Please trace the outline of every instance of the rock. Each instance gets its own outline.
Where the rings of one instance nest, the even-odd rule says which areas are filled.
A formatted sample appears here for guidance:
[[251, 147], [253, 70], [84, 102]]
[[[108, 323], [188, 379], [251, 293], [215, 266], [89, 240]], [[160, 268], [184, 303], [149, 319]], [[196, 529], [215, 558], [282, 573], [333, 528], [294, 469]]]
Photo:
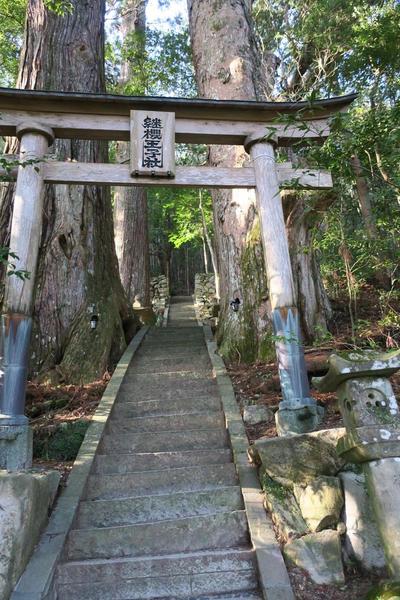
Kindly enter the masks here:
[[134, 307], [133, 309], [134, 313], [138, 316], [139, 320], [142, 325], [154, 325], [156, 322], [157, 318], [155, 313], [154, 312], [152, 307]]
[[341, 536], [346, 534], [347, 529], [345, 524], [343, 521], [339, 521], [336, 528], [337, 531]]
[[396, 581], [383, 582], [371, 588], [368, 593], [365, 600], [374, 600], [378, 599], [381, 600], [398, 600], [400, 597], [400, 582], [395, 580]]
[[344, 427], [334, 429], [322, 430], [288, 437], [262, 438], [255, 441], [252, 450], [253, 461], [262, 463], [262, 469], [272, 478], [287, 487], [292, 487], [293, 483], [306, 484], [321, 475], [336, 475], [344, 464], [344, 460], [337, 455], [336, 448], [337, 440], [346, 433]]
[[49, 508], [53, 502], [59, 483], [60, 475], [57, 471], [41, 472], [8, 473], [4, 471], [0, 473], [0, 598], [6, 600], [23, 571], [47, 521]]
[[290, 408], [280, 408], [275, 414], [275, 419], [278, 436], [289, 436], [307, 433], [316, 429], [322, 421], [325, 411], [322, 406], [317, 405], [315, 406], [304, 406], [296, 409]]
[[377, 528], [379, 532], [385, 554], [387, 569], [392, 576], [398, 576], [400, 572], [400, 513], [399, 508], [400, 486], [400, 457], [394, 457], [368, 462], [363, 464], [363, 470], [367, 484], [367, 488], [376, 519]]
[[306, 486], [294, 485], [294, 494], [301, 511], [302, 515], [311, 531], [316, 532], [336, 526], [339, 520], [341, 511], [343, 506], [343, 496], [339, 479], [335, 477], [327, 476], [320, 476]]
[[286, 541], [298, 538], [308, 532], [307, 525], [302, 516], [300, 510], [292, 493], [286, 488], [266, 476], [263, 479], [263, 487], [265, 494], [265, 505], [271, 514], [272, 519], [281, 537]]
[[331, 530], [325, 530], [323, 531], [306, 535], [285, 545], [284, 550], [284, 555], [287, 560], [306, 571], [315, 584], [343, 584], [345, 580], [344, 575], [341, 557], [341, 550], [340, 537], [337, 531]]
[[251, 405], [245, 407], [243, 411], [243, 420], [246, 424], [251, 425], [256, 425], [260, 423], [272, 420], [274, 416], [273, 412], [265, 406], [261, 405]]
[[370, 570], [383, 569], [386, 564], [384, 552], [366, 486], [364, 473], [359, 474], [348, 472], [344, 472], [339, 474], [343, 487], [345, 502], [343, 517], [347, 530], [344, 544], [347, 555], [354, 560], [366, 570]]
[[211, 273], [207, 274], [203, 273], [197, 273], [195, 276], [195, 286], [194, 293], [195, 303], [197, 306], [198, 313], [201, 319], [209, 319], [218, 315], [215, 307], [216, 303], [215, 275]]

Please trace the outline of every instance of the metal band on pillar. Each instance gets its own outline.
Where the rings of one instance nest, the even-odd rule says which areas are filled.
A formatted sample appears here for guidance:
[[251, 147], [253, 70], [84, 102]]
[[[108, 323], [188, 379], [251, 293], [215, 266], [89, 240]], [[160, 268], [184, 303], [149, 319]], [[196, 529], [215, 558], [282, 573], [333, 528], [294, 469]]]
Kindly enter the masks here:
[[261, 138], [257, 135], [251, 135], [245, 141], [244, 147], [251, 157], [255, 174], [257, 204], [261, 227], [261, 231], [272, 313], [276, 349], [283, 400], [276, 415], [277, 428], [280, 435], [310, 431], [316, 427], [320, 418], [315, 400], [311, 397], [301, 339], [301, 331], [296, 301], [293, 278], [276, 166], [274, 147], [277, 143], [277, 139], [267, 137]]
[[15, 470], [28, 467], [31, 461], [31, 437], [26, 416], [24, 416], [26, 385], [31, 333], [36, 271], [42, 228], [43, 198], [44, 189], [43, 164], [48, 147], [54, 141], [54, 134], [50, 128], [35, 122], [25, 122], [17, 126], [17, 135], [20, 140], [20, 161], [14, 199], [10, 239], [10, 250], [19, 257], [15, 261], [17, 270], [27, 271], [30, 278], [7, 277], [6, 281], [2, 320], [2, 365], [3, 379], [0, 391], [0, 467]]

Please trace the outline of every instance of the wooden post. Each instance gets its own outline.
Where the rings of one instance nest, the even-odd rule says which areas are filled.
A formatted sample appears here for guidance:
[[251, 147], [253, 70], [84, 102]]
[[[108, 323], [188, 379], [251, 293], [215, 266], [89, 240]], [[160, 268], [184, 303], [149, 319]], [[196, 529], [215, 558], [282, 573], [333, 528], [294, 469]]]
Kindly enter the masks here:
[[273, 140], [265, 140], [250, 135], [245, 142], [245, 150], [250, 153], [255, 174], [257, 206], [261, 225], [261, 232], [270, 298], [280, 379], [283, 399], [276, 414], [277, 429], [280, 435], [305, 432], [314, 429], [318, 423], [319, 417], [315, 400], [311, 398], [301, 339], [301, 331], [298, 312], [296, 306], [296, 299], [288, 245], [281, 199], [279, 189], [279, 182], [275, 160]]
[[32, 321], [31, 317], [34, 299], [35, 277], [42, 229], [43, 195], [44, 190], [43, 159], [54, 136], [51, 129], [34, 122], [26, 122], [17, 127], [17, 134], [20, 140], [20, 159], [14, 200], [10, 241], [10, 250], [19, 257], [14, 261], [17, 269], [27, 271], [30, 277], [21, 279], [14, 275], [7, 277], [6, 281], [2, 320], [3, 366], [4, 375], [0, 398], [1, 422], [15, 425], [27, 423], [24, 415], [26, 382]]

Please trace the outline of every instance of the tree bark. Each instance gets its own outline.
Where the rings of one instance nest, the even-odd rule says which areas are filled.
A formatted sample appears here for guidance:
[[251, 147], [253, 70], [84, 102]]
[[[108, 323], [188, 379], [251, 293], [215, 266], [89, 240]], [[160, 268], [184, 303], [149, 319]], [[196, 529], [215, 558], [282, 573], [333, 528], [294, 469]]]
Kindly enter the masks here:
[[322, 219], [324, 213], [332, 202], [333, 198], [331, 194], [323, 195], [309, 195], [307, 206], [304, 194], [300, 195], [295, 192], [284, 191], [282, 194], [289, 248], [293, 274], [293, 278], [303, 336], [307, 342], [311, 342], [315, 337], [316, 333], [320, 333], [327, 329], [332, 318], [332, 309], [323, 283], [317, 258], [313, 250], [312, 228]]
[[[255, 195], [253, 190], [220, 190], [212, 193], [214, 215], [215, 237], [220, 283], [221, 308], [217, 336], [222, 354], [229, 358], [250, 361], [269, 353], [272, 357], [274, 351], [272, 342], [267, 341], [270, 336], [270, 311], [258, 220], [255, 207]], [[200, 95], [209, 98], [243, 100], [260, 99], [265, 88], [265, 79], [261, 73], [251, 21], [249, 1], [237, 0], [230, 2], [215, 2], [211, 0], [188, 0], [190, 30], [196, 78]], [[210, 150], [210, 163], [215, 166], [242, 166], [248, 156], [240, 147], [213, 146]], [[240, 310], [234, 313], [230, 308], [230, 301], [237, 297], [241, 300]]]
[[[114, 232], [117, 256], [122, 284], [131, 303], [135, 302], [143, 306], [150, 306], [150, 266], [148, 225], [147, 194], [145, 188], [131, 187], [116, 187], [114, 193]], [[122, 36], [125, 43], [131, 41], [132, 34], [142, 35], [139, 41], [145, 52], [146, 6], [146, 0], [126, 0], [122, 10]], [[127, 61], [123, 61], [121, 72], [120, 85], [121, 91], [132, 76], [135, 76], [134, 65], [130, 65]], [[130, 146], [129, 142], [120, 142], [117, 146], [117, 162], [124, 162], [129, 160]]]
[[[202, 193], [200, 190], [199, 195], [199, 207], [201, 215], [204, 238], [207, 244], [208, 249], [210, 254], [213, 271], [214, 272], [215, 284], [216, 297], [219, 301], [220, 297], [220, 276], [219, 276], [217, 260], [215, 251], [211, 240], [206, 221], [205, 214], [202, 202]], [[205, 268], [206, 273], [208, 273], [208, 268]], [[205, 256], [208, 254], [205, 248]]]
[[208, 259], [206, 241], [204, 235], [202, 237], [203, 261], [204, 261], [204, 270], [207, 275], [209, 273], [208, 264]]
[[[46, 186], [43, 219], [43, 228], [37, 276], [31, 367], [34, 375], [54, 375], [53, 379], [69, 382], [85, 382], [98, 378], [117, 361], [126, 345], [126, 340], [133, 332], [134, 322], [119, 277], [113, 237], [112, 209], [109, 191], [97, 186]], [[104, 92], [104, 0], [72, 0], [73, 12], [60, 16], [48, 11], [42, 0], [28, 0], [26, 26], [17, 87], [26, 89], [95, 92]], [[62, 160], [73, 160], [85, 162], [106, 162], [108, 152], [105, 144], [91, 141], [59, 140], [53, 145], [53, 152]], [[10, 188], [1, 197], [2, 243], [7, 240], [6, 231], [12, 207], [12, 196]], [[91, 330], [89, 321], [93, 310], [100, 317], [96, 330]]]
[[368, 237], [372, 240], [376, 239], [377, 233], [374, 215], [373, 216], [369, 187], [367, 181], [363, 174], [361, 162], [358, 156], [354, 155], [350, 158], [350, 162], [355, 178], [357, 191], [357, 195], [360, 209]]
[[[223, 354], [249, 360], [273, 354], [273, 344], [267, 342], [270, 337], [270, 310], [264, 264], [255, 205], [255, 196], [252, 190], [213, 191], [214, 218], [218, 263], [221, 279], [221, 318], [217, 335]], [[200, 94], [209, 98], [247, 100], [260, 100], [271, 99], [276, 60], [270, 53], [267, 62], [261, 61], [253, 31], [250, 12], [251, 2], [240, 0], [225, 3], [208, 0], [188, 0], [190, 29], [196, 77]], [[304, 313], [303, 322], [305, 338], [312, 339], [316, 323], [324, 327], [330, 314], [330, 307], [311, 245], [310, 222], [301, 218], [303, 206], [300, 202], [289, 223], [289, 238], [295, 289], [301, 295], [299, 307]], [[213, 165], [236, 167], [244, 164], [247, 156], [239, 147], [214, 147], [210, 148], [210, 161]], [[229, 310], [229, 303], [236, 296], [241, 300], [241, 308], [236, 314]], [[310, 253], [306, 261], [304, 255], [298, 255], [297, 248], [303, 242], [307, 244]]]

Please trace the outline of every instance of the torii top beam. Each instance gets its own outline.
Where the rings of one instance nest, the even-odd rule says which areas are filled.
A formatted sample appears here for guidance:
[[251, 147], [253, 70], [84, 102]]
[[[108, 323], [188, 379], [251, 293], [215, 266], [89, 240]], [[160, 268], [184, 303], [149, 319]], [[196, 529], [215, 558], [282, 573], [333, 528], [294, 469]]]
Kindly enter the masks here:
[[[345, 111], [355, 98], [356, 94], [311, 102], [265, 102], [245, 101], [122, 96], [106, 94], [90, 94], [66, 92], [50, 92], [0, 88], [0, 135], [15, 135], [17, 124], [32, 119], [52, 128], [57, 138], [129, 140], [130, 130], [130, 110], [166, 111], [174, 112], [176, 117], [176, 130], [175, 141], [183, 143], [228, 144], [243, 144], [247, 136], [256, 134], [265, 135], [267, 125], [276, 127], [280, 145], [284, 145], [306, 137], [310, 138], [325, 137], [329, 134], [328, 119], [338, 112]], [[296, 115], [300, 110], [302, 119], [310, 122], [310, 131], [306, 132], [293, 126], [281, 125], [273, 122], [281, 115]]]

